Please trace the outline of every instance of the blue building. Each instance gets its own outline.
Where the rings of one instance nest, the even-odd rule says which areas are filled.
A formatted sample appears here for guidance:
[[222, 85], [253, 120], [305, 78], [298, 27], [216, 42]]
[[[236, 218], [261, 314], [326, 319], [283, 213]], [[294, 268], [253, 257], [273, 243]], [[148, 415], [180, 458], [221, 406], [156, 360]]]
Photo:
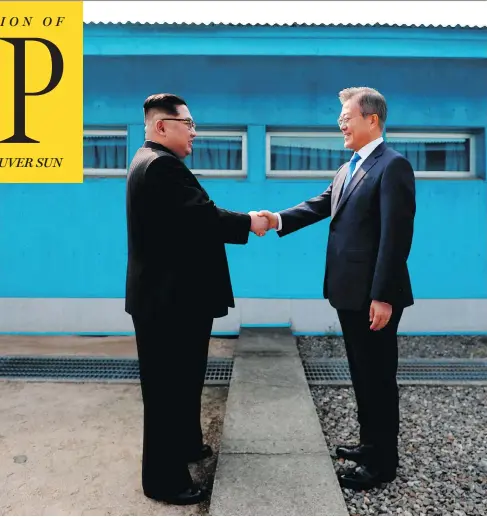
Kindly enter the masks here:
[[[417, 212], [414, 241], [409, 262], [416, 304], [406, 311], [399, 331], [407, 333], [487, 333], [487, 28], [319, 25], [312, 26], [157, 24], [86, 24], [84, 35], [84, 114], [85, 134], [84, 183], [80, 185], [1, 184], [0, 332], [18, 332], [120, 334], [133, 332], [132, 321], [123, 311], [126, 264], [125, 177], [130, 160], [144, 139], [142, 103], [150, 93], [173, 92], [186, 99], [197, 125], [198, 140], [188, 163], [219, 206], [238, 211], [285, 209], [325, 190], [339, 165], [349, 159], [336, 122], [341, 108], [337, 93], [348, 86], [374, 86], [386, 96], [389, 110], [385, 136], [388, 143], [410, 158], [417, 176]], [[251, 235], [247, 246], [227, 246], [237, 307], [226, 318], [215, 321], [214, 334], [236, 334], [241, 325], [290, 325], [297, 335], [340, 331], [335, 312], [322, 297], [322, 283], [329, 221], [325, 220], [281, 240], [273, 231], [263, 238]]]

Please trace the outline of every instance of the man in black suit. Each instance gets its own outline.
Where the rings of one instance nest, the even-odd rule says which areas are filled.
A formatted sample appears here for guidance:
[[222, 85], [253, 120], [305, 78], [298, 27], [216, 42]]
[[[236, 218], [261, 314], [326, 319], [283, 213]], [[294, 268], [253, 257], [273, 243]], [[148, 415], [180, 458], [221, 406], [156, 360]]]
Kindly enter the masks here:
[[192, 151], [192, 142], [196, 135], [193, 119], [184, 100], [172, 94], [159, 94], [148, 97], [144, 104], [146, 140], [133, 159], [128, 173], [126, 202], [127, 208], [128, 255], [125, 309], [132, 317], [136, 334], [144, 412], [142, 483], [145, 496], [172, 504], [194, 504], [205, 498], [204, 490], [193, 482], [187, 464], [211, 456], [212, 449], [203, 443], [200, 419], [201, 397], [206, 369], [208, 348], [213, 319], [227, 315], [229, 307], [234, 307], [234, 300], [224, 243], [247, 244], [250, 230], [261, 236], [269, 223], [254, 212], [249, 214], [226, 211], [217, 207], [195, 177], [182, 161]]
[[355, 151], [349, 163], [342, 165], [330, 185], [324, 193], [289, 209], [276, 213], [265, 211], [259, 212], [282, 237], [331, 216], [324, 283], [324, 296], [337, 311], [342, 329], [358, 410], [360, 441], [359, 445], [337, 447], [337, 457], [353, 460], [358, 464], [357, 468], [340, 476], [342, 486], [359, 490], [378, 486], [395, 478], [398, 464], [397, 439], [399, 431], [399, 398], [396, 378], [398, 362], [397, 331], [404, 308], [414, 304], [407, 264], [413, 237], [413, 226], [416, 209], [414, 172], [408, 160], [384, 144], [382, 134], [387, 114], [386, 100], [374, 89], [362, 87], [343, 90], [339, 96], [343, 107], [338, 122], [344, 138], [344, 147]]

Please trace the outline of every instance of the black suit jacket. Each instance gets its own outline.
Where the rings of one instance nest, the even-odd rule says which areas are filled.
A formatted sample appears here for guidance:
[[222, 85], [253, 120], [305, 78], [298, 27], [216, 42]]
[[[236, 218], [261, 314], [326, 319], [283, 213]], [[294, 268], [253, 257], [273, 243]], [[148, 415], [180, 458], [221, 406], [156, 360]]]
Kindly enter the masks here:
[[224, 243], [245, 244], [248, 240], [251, 221], [248, 214], [232, 212], [217, 208], [196, 178], [178, 157], [160, 144], [146, 141], [134, 156], [128, 173], [126, 197], [128, 244], [128, 255], [125, 310], [130, 314], [146, 313], [178, 305], [184, 310], [194, 309], [216, 317], [226, 316], [229, 307], [235, 307], [225, 247]]
[[348, 170], [348, 162], [339, 169], [333, 181], [324, 193], [292, 208], [280, 212], [282, 220], [282, 230], [277, 234], [281, 237], [331, 216], [327, 251], [323, 294], [334, 308], [345, 310], [362, 310], [373, 300], [383, 301], [398, 307], [407, 307], [414, 303], [407, 263], [412, 243], [414, 219], [416, 210], [414, 173], [409, 161], [383, 142], [376, 148], [355, 173], [346, 190], [340, 195]]

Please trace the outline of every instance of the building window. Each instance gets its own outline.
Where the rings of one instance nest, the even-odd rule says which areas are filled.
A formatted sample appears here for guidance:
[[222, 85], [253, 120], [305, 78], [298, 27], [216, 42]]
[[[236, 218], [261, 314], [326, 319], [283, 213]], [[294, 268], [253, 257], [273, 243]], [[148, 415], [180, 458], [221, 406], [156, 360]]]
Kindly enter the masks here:
[[[343, 138], [340, 133], [326, 132], [307, 133], [297, 132], [273, 132], [267, 134], [267, 177], [318, 177], [329, 178], [334, 177], [338, 168], [351, 158], [352, 151], [343, 147]], [[475, 176], [475, 139], [473, 135], [453, 133], [403, 133], [388, 131], [386, 135], [386, 142], [388, 146], [398, 151], [409, 160], [417, 177], [432, 178], [466, 178]]]
[[441, 133], [436, 134], [426, 133], [401, 133], [389, 132], [387, 136], [387, 145], [396, 150], [409, 160], [417, 176], [422, 177], [463, 178], [475, 176], [475, 163], [474, 140], [473, 135]]
[[121, 130], [91, 129], [89, 130], [84, 130], [84, 148], [83, 159], [84, 175], [90, 175], [111, 176], [126, 175], [127, 171], [127, 130]]
[[273, 132], [267, 134], [267, 175], [271, 177], [289, 177], [296, 176], [319, 177], [333, 177], [340, 165], [349, 160], [351, 156], [351, 152], [343, 147], [343, 138], [340, 133], [288, 133]]
[[247, 143], [246, 134], [241, 132], [221, 131], [197, 131], [197, 135], [193, 142], [193, 148], [192, 152], [184, 161], [187, 167], [195, 174], [207, 176], [245, 176], [247, 173]]

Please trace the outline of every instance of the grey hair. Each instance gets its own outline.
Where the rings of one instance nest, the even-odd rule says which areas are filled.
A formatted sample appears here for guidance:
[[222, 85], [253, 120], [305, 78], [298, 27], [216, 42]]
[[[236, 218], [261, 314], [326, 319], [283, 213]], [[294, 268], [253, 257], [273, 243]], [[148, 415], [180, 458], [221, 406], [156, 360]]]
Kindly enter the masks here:
[[339, 98], [342, 105], [347, 101], [358, 96], [358, 102], [361, 110], [362, 116], [377, 114], [379, 121], [379, 127], [383, 130], [387, 116], [387, 106], [385, 98], [382, 94], [373, 88], [365, 87], [350, 87], [352, 88], [347, 88], [339, 92]]

